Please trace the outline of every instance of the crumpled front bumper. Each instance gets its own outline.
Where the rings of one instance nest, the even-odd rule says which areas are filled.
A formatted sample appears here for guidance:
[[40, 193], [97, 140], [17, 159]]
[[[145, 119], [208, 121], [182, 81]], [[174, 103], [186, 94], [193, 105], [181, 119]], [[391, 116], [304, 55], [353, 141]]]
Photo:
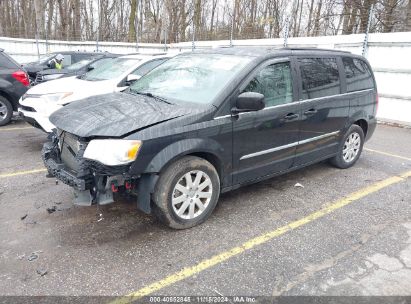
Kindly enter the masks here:
[[88, 178], [79, 178], [75, 176], [76, 175], [65, 168], [64, 163], [58, 162], [59, 156], [59, 152], [55, 145], [51, 142], [48, 142], [43, 145], [42, 154], [42, 158], [45, 165], [47, 169], [49, 174], [57, 178], [57, 179], [79, 191], [89, 190], [92, 189], [92, 175]]
[[50, 176], [52, 176], [73, 188], [75, 192], [75, 203], [78, 205], [89, 206], [95, 203], [103, 205], [114, 202], [113, 197], [113, 193], [108, 186], [108, 176], [97, 175], [86, 169], [79, 173], [69, 169], [61, 160], [60, 150], [59, 149], [57, 136], [53, 133], [50, 137], [51, 141], [44, 144], [42, 151], [42, 158]]
[[137, 206], [140, 210], [148, 214], [151, 213], [151, 196], [159, 175], [151, 174], [142, 174], [137, 176], [133, 176], [128, 173], [130, 166], [119, 166], [115, 167], [105, 166], [92, 160], [87, 160], [82, 157], [85, 147], [79, 149], [75, 158], [78, 163], [78, 170], [74, 170], [62, 161], [61, 149], [65, 149], [59, 147], [59, 139], [55, 130], [49, 136], [50, 142], [44, 143], [42, 151], [42, 159], [50, 175], [55, 177], [59, 180], [73, 188], [75, 193], [75, 204], [85, 206], [96, 204], [104, 205], [114, 202], [113, 197], [113, 189], [117, 192], [119, 188], [132, 194], [138, 195]]

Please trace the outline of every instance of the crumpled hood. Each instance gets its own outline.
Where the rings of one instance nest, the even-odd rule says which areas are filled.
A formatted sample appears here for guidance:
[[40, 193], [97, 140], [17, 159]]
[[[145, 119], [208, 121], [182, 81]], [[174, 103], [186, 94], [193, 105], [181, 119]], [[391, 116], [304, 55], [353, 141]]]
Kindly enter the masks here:
[[104, 95], [90, 97], [82, 100], [73, 102], [52, 114], [50, 120], [56, 127], [63, 130], [81, 137], [92, 137], [96, 136], [111, 137], [121, 137], [133, 131], [179, 117], [191, 114], [197, 114], [205, 110], [201, 107], [192, 107], [185, 105], [171, 105], [146, 96], [123, 93], [113, 93]]

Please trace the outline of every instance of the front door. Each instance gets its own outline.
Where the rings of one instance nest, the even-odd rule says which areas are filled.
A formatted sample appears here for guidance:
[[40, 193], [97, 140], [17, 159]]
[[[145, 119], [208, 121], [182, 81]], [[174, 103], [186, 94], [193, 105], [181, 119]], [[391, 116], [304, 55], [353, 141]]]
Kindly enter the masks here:
[[233, 184], [239, 184], [249, 182], [274, 173], [286, 170], [292, 166], [298, 141], [300, 112], [299, 102], [296, 101], [296, 84], [293, 80], [292, 65], [289, 59], [273, 60], [265, 63], [240, 87], [240, 92], [257, 92], [265, 95], [265, 109], [253, 112], [240, 113], [233, 123]]

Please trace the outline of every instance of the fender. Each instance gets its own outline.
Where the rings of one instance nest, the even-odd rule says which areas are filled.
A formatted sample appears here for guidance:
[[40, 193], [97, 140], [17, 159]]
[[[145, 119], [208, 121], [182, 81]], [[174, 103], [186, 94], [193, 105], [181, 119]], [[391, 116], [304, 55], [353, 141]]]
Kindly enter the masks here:
[[365, 120], [368, 124], [369, 122], [369, 118], [367, 113], [365, 110], [361, 109], [353, 113], [350, 113], [350, 115], [343, 130], [342, 129], [341, 136], [342, 136], [346, 133], [350, 126], [355, 122], [361, 119]]
[[[151, 213], [151, 195], [154, 191], [155, 186], [159, 177], [158, 174], [162, 170], [170, 163], [174, 160], [185, 155], [196, 153], [207, 153], [213, 155], [222, 165], [221, 154], [225, 150], [217, 142], [211, 139], [195, 139], [185, 139], [174, 143], [161, 150], [150, 162], [141, 176], [138, 189], [138, 193], [137, 208], [148, 214]], [[223, 165], [216, 169], [219, 170], [220, 176], [222, 176]]]
[[221, 162], [222, 158], [221, 155], [224, 151], [223, 147], [217, 142], [211, 139], [207, 138], [202, 139], [196, 138], [182, 140], [169, 145], [162, 150], [153, 158], [144, 171], [144, 173], [158, 173], [168, 164], [174, 159], [186, 155], [194, 153], [207, 153], [211, 154], [215, 157]]
[[8, 81], [4, 79], [0, 78], [0, 89], [7, 89], [7, 90], [11, 88], [12, 86], [12, 84]]
[[4, 79], [1, 79], [0, 77], [0, 95], [7, 99], [11, 104], [14, 111], [17, 111], [18, 104], [17, 100], [16, 92], [13, 91], [13, 84], [10, 82]]

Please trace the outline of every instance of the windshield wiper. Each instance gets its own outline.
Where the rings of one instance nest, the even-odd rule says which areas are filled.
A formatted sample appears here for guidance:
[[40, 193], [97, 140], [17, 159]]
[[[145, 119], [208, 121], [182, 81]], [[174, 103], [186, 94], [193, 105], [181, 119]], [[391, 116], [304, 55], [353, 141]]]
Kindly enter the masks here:
[[142, 92], [131, 90], [133, 92], [137, 94], [147, 96], [153, 98], [157, 100], [168, 104], [172, 105], [174, 104], [170, 102], [166, 99], [162, 97], [155, 95], [150, 92]]

